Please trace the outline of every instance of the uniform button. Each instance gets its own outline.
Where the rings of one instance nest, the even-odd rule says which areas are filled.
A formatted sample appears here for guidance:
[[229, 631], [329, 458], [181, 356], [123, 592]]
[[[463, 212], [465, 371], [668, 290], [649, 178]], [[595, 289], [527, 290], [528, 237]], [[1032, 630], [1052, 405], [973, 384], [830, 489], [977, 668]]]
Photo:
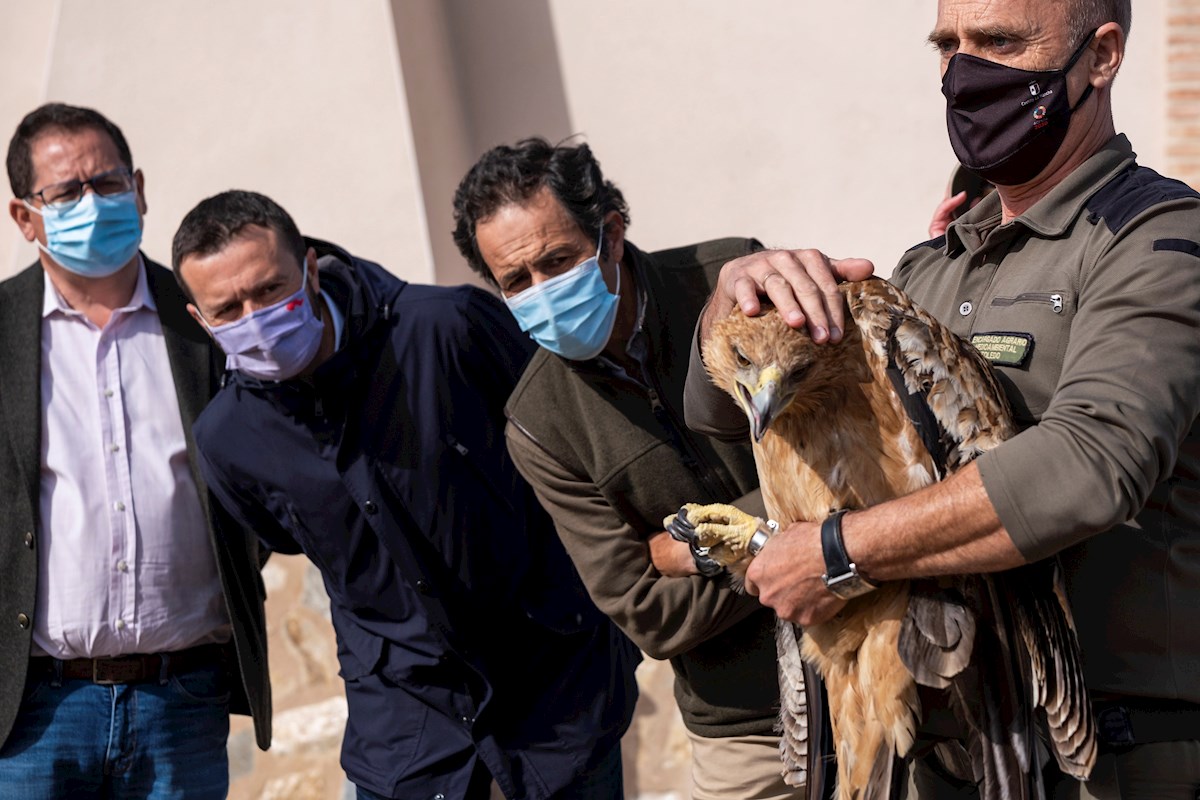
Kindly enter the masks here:
[[107, 389], [104, 391], [104, 395], [106, 398], [110, 398], [114, 396], [114, 391], [111, 389]]
[[125, 504], [121, 501], [116, 501], [114, 504], [114, 509], [119, 512], [123, 512], [125, 509]]
[[115, 452], [119, 452], [120, 448], [119, 444], [115, 443], [115, 442], [110, 445], [110, 451], [115, 453]]
[[125, 621], [121, 619], [117, 619], [114, 625], [117, 630], [124, 630], [126, 626]]
[[30, 532], [26, 532], [24, 536], [24, 543], [27, 548], [33, 549], [34, 545], [34, 535]]
[[367, 514], [371, 515], [375, 515], [378, 511], [378, 506], [372, 500], [367, 500], [364, 504], [364, 509]]
[[24, 613], [19, 613], [17, 616], [17, 623], [20, 628], [24, 630], [30, 628], [30, 618]]
[[121, 560], [117, 562], [117, 567], [118, 571], [124, 573], [128, 571], [128, 565], [125, 560]]
[[417, 590], [422, 594], [427, 595], [430, 593], [430, 586], [428, 582], [422, 579], [417, 581], [416, 586]]
[[971, 314], [973, 309], [973, 304], [969, 301], [964, 301], [959, 307], [959, 312], [961, 316], [967, 316]]
[[469, 726], [474, 722], [474, 718], [469, 716], [464, 715], [459, 718], [464, 725]]
[[[439, 792], [432, 796], [431, 800], [445, 800], [445, 795]], [[1198, 800], [1200, 800], [1200, 796], [1198, 796]]]

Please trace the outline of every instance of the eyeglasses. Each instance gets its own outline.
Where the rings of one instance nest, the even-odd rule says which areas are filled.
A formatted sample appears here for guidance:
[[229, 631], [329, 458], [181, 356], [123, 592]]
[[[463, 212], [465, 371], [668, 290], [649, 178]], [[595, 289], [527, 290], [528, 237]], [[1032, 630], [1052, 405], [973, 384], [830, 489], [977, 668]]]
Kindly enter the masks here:
[[72, 180], [54, 184], [36, 192], [31, 193], [29, 197], [41, 200], [44, 205], [59, 211], [69, 210], [81, 200], [86, 186], [90, 186], [95, 193], [102, 196], [110, 196], [130, 191], [134, 188], [133, 171], [127, 167], [122, 167], [101, 173], [82, 181]]

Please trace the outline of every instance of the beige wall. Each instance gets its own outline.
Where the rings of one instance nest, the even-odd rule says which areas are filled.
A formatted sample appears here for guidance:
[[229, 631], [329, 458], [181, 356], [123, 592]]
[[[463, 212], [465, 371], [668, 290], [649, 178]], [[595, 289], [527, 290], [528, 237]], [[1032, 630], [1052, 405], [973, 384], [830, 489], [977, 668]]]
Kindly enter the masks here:
[[[146, 219], [145, 250], [157, 260], [168, 261], [171, 236], [185, 213], [201, 198], [229, 188], [250, 188], [271, 195], [291, 212], [305, 233], [346, 243], [363, 256], [380, 260], [405, 277], [430, 282], [434, 278], [390, 9], [385, 2], [318, 0], [163, 2], [61, 0], [34, 4], [5, 3], [0, 15], [0, 69], [5, 76], [0, 117], [5, 143], [22, 115], [44, 99], [94, 106], [120, 125], [145, 176], [150, 210]], [[0, 249], [10, 270], [31, 262], [34, 252], [8, 224], [0, 228]]]
[[[833, 4], [765, 0], [748, 5], [716, 0], [607, 0], [604, 4], [561, 0], [355, 0], [164, 2], [49, 0], [35, 4], [6, 3], [0, 15], [0, 128], [6, 138], [22, 114], [46, 98], [93, 105], [121, 124], [148, 179], [147, 252], [164, 261], [178, 220], [201, 197], [233, 186], [261, 190], [285, 204], [307, 233], [333, 239], [411, 279], [449, 283], [471, 279], [450, 240], [452, 191], [465, 170], [485, 148], [534, 132], [556, 140], [573, 133], [584, 135], [632, 204], [632, 240], [648, 249], [725, 234], [750, 234], [778, 246], [815, 245], [839, 255], [866, 255], [886, 274], [900, 251], [921, 239], [953, 163], [944, 130], [936, 57], [923, 41], [934, 20], [934, 0], [849, 0]], [[1140, 0], [1130, 54], [1116, 93], [1118, 128], [1129, 133], [1145, 164], [1166, 170], [1166, 0]], [[0, 276], [30, 262], [34, 252], [9, 225], [0, 225]]]
[[[634, 216], [629, 238], [644, 247], [667, 246], [714, 235], [755, 235], [771, 246], [819, 246], [832, 254], [869, 256], [887, 274], [902, 250], [924, 239], [929, 218], [955, 162], [946, 137], [937, 57], [924, 40], [934, 24], [936, 4], [930, 0], [846, 0], [836, 3], [784, 2], [730, 3], [723, 0], [611, 0], [602, 4], [556, 0], [553, 6], [573, 128], [587, 135], [607, 171], [624, 188]], [[1140, 0], [1131, 55], [1117, 93], [1117, 119], [1150, 165], [1161, 163], [1164, 114], [1162, 35], [1163, 3]]]

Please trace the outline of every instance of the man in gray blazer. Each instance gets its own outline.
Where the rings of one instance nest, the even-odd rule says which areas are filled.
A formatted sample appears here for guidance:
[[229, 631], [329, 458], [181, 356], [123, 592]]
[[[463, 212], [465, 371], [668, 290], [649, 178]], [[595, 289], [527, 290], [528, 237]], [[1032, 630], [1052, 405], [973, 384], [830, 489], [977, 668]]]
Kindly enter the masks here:
[[9, 144], [7, 170], [14, 197], [8, 209], [25, 238], [39, 246], [39, 262], [0, 285], [0, 637], [0, 800], [86, 796], [224, 798], [229, 784], [226, 750], [230, 711], [253, 714], [259, 747], [270, 744], [270, 701], [260, 560], [255, 537], [232, 522], [210, 495], [196, 469], [191, 426], [219, 384], [221, 366], [209, 339], [190, 317], [171, 273], [140, 254], [145, 184], [119, 128], [95, 110], [49, 103], [25, 116]]

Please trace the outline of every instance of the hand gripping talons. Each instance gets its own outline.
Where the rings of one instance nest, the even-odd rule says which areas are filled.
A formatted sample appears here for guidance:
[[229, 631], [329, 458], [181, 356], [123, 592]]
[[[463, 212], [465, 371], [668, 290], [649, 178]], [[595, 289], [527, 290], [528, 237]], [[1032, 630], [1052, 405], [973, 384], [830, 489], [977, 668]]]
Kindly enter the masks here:
[[764, 520], [727, 504], [687, 504], [672, 518], [664, 521], [668, 529], [679, 540], [688, 542], [695, 552], [726, 566], [742, 562], [758, 554], [769, 539], [778, 529], [778, 524], [772, 520]]

